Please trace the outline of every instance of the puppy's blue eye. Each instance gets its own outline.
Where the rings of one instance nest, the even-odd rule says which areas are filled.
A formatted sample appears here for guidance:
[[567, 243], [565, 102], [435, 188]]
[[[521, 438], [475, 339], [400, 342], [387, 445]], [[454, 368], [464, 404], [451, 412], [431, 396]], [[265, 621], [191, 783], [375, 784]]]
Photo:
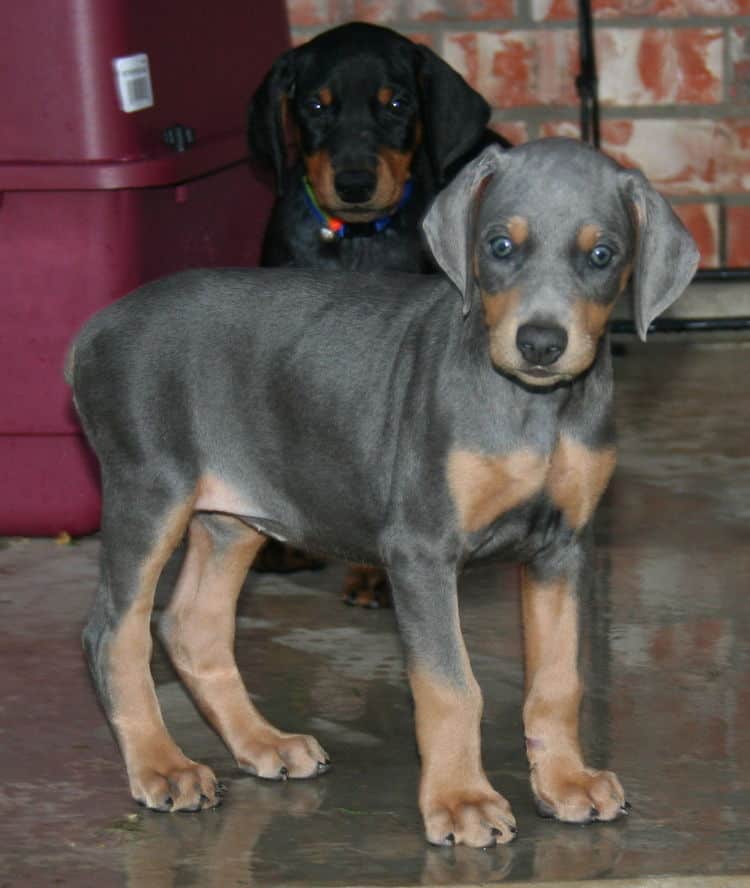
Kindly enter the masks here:
[[605, 244], [597, 244], [592, 250], [589, 255], [589, 263], [596, 268], [605, 268], [612, 261], [614, 254], [613, 250]]
[[307, 100], [305, 104], [308, 110], [313, 113], [320, 113], [324, 108], [323, 104], [318, 98], [314, 97]]
[[502, 259], [508, 258], [513, 251], [514, 245], [510, 238], [503, 236], [493, 237], [489, 242], [489, 246], [492, 253], [495, 258]]

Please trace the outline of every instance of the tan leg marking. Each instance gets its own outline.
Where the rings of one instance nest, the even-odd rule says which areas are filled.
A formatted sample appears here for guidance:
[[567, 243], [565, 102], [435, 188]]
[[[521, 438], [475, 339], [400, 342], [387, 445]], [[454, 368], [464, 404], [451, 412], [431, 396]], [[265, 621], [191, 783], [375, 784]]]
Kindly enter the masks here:
[[212, 518], [223, 522], [227, 537], [218, 539], [196, 515], [190, 524], [188, 553], [171, 602], [164, 616], [161, 629], [163, 639], [174, 665], [205, 716], [221, 735], [240, 766], [261, 777], [272, 779], [313, 777], [327, 769], [328, 757], [313, 737], [282, 733], [266, 721], [251, 702], [237, 667], [233, 651], [236, 602], [250, 566], [265, 541], [264, 536], [236, 519], [226, 516]]
[[569, 436], [562, 435], [552, 456], [547, 486], [550, 497], [554, 503], [562, 512], [569, 526], [576, 531], [587, 524], [614, 471], [616, 460], [616, 448], [612, 446], [596, 451], [592, 450]]
[[512, 841], [516, 833], [515, 821], [508, 802], [492, 788], [483, 771], [480, 748], [481, 692], [469, 668], [467, 656], [466, 664], [469, 681], [465, 690], [452, 687], [424, 671], [412, 671], [409, 676], [415, 703], [416, 734], [422, 763], [419, 802], [428, 841], [434, 844], [465, 844], [476, 848]]
[[455, 501], [461, 527], [465, 532], [473, 532], [487, 526], [501, 515], [529, 499], [543, 487], [548, 463], [545, 457], [532, 451], [520, 450], [501, 456], [488, 456], [468, 451], [456, 450], [449, 455], [447, 471], [449, 484]]
[[109, 683], [112, 702], [112, 724], [117, 735], [126, 765], [133, 798], [152, 808], [163, 810], [194, 810], [218, 804], [215, 776], [210, 769], [188, 759], [170, 737], [164, 724], [149, 667], [152, 648], [150, 621], [156, 584], [164, 565], [182, 537], [193, 507], [192, 499], [173, 512], [166, 524], [163, 534], [140, 571], [139, 588], [130, 608], [123, 617], [109, 645]]
[[523, 713], [532, 789], [542, 809], [563, 821], [586, 822], [592, 819], [611, 820], [621, 815], [625, 801], [623, 789], [613, 772], [588, 769], [583, 762], [579, 740], [579, 714], [582, 686], [578, 671], [578, 617], [576, 597], [570, 583], [565, 580], [538, 582], [525, 567], [522, 574], [522, 603], [525, 647], [526, 693]]

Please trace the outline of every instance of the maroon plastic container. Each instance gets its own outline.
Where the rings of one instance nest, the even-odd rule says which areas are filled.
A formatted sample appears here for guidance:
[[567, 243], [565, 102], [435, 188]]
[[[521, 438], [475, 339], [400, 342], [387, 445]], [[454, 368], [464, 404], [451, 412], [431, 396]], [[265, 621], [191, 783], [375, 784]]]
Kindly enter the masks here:
[[[99, 527], [99, 494], [96, 464], [81, 436], [62, 374], [65, 353], [74, 334], [88, 316], [145, 281], [185, 267], [256, 264], [272, 194], [252, 174], [247, 163], [244, 131], [246, 103], [275, 57], [290, 44], [284, 3], [257, 4], [235, 0], [210, 5], [196, 0], [55, 0], [24, 0], [5, 21], [0, 40], [0, 324], [0, 535], [83, 534]], [[116, 60], [135, 57], [135, 76], [118, 77]], [[164, 133], [170, 129], [172, 142], [195, 140], [182, 151], [164, 142]], [[127, 112], [122, 102], [147, 103], [153, 94], [153, 105]], [[150, 83], [141, 75], [143, 54], [148, 60]]]

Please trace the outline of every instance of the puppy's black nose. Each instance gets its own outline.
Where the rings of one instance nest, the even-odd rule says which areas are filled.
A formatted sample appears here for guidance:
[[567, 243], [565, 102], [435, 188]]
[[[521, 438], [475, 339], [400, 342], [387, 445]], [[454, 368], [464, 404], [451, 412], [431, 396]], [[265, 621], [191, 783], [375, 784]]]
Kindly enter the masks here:
[[334, 187], [341, 200], [347, 203], [363, 203], [371, 198], [376, 186], [376, 176], [373, 171], [354, 169], [337, 172], [334, 179]]
[[518, 328], [516, 340], [517, 347], [523, 357], [529, 364], [545, 366], [552, 364], [562, 355], [566, 348], [568, 339], [566, 330], [556, 325], [524, 324]]

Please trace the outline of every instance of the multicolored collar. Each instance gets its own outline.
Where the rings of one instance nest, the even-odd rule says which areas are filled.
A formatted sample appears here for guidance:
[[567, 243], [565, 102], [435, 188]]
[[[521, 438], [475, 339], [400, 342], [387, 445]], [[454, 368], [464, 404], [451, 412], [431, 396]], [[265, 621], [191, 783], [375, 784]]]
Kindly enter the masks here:
[[372, 234], [381, 232], [389, 225], [394, 217], [408, 201], [413, 191], [413, 184], [411, 180], [406, 180], [401, 199], [391, 214], [380, 217], [368, 223], [348, 223], [325, 212], [318, 203], [311, 185], [307, 177], [303, 177], [304, 196], [309, 209], [320, 225], [319, 234], [321, 241], [329, 242], [356, 234]]

